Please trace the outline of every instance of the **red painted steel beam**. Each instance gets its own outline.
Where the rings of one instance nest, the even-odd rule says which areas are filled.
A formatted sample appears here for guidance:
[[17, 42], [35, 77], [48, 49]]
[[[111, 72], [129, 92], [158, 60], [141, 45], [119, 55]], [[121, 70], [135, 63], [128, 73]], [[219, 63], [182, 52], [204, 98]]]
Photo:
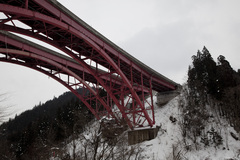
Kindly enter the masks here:
[[[10, 31], [13, 32], [25, 35], [26, 36], [32, 37], [45, 42], [54, 46], [57, 48], [59, 48], [58, 44], [54, 41], [50, 40], [49, 39], [45, 37], [34, 33], [34, 32], [26, 30], [21, 28], [8, 25], [4, 24], [0, 24], [0, 30]], [[65, 63], [69, 63], [68, 65], [76, 69], [84, 70], [84, 68], [78, 64], [74, 63], [70, 61], [71, 62], [62, 62]], [[118, 77], [112, 77], [111, 81], [112, 81], [117, 84], [120, 85], [122, 84], [122, 80], [117, 78]], [[110, 77], [106, 75], [110, 73], [105, 72], [107, 73], [102, 74], [101, 72], [101, 78], [106, 79], [104, 80], [110, 81]], [[141, 88], [139, 87], [134, 86], [132, 87], [136, 90], [141, 90]], [[57, 60], [60, 58], [58, 57], [53, 58], [56, 60]], [[90, 74], [87, 70], [84, 71]], [[10, 35], [16, 37], [16, 36], [9, 34]], [[145, 93], [147, 90], [144, 89]], [[31, 50], [30, 50], [28, 51], [33, 51]], [[61, 62], [61, 57], [60, 60]]]
[[[76, 78], [85, 86], [92, 92], [96, 95], [95, 91], [78, 76], [74, 73], [65, 67], [54, 61], [41, 56], [37, 55], [33, 53], [11, 49], [5, 48], [0, 48], [0, 53], [12, 54], [16, 55], [20, 55], [25, 57], [29, 57], [35, 59], [43, 61], [58, 68], [63, 71]], [[70, 90], [84, 103], [97, 119], [101, 119], [100, 118], [95, 111], [83, 97], [75, 91], [73, 91], [72, 87], [71, 87], [64, 82], [58, 78], [56, 78], [53, 74], [47, 73], [45, 70], [44, 72], [39, 69], [37, 69], [31, 65], [30, 66], [30, 68], [37, 70], [45, 74], [46, 74], [56, 80], [62, 84]], [[25, 64], [22, 62], [14, 62], [13, 60], [9, 59], [4, 59], [7, 62], [16, 63], [29, 67], [29, 66]], [[3, 59], [1, 59], [0, 60], [1, 61], [3, 61]]]
[[28, 0], [25, 0], [25, 8], [28, 9]]
[[[10, 14], [16, 14], [20, 16], [24, 16], [29, 18], [42, 21], [50, 24], [69, 32], [70, 33], [75, 35], [82, 39], [83, 39], [88, 42], [89, 45], [92, 45], [93, 48], [101, 53], [103, 57], [110, 61], [110, 63], [114, 65], [115, 63], [112, 60], [103, 50], [87, 37], [86, 36], [70, 26], [62, 22], [55, 19], [42, 14], [37, 12], [35, 12], [21, 8], [13, 6], [2, 4], [0, 7], [0, 11]], [[124, 109], [119, 103], [115, 96], [110, 92], [110, 88], [104, 84], [104, 83], [96, 74], [85, 62], [80, 60], [79, 58], [74, 55], [70, 54], [73, 58], [83, 66], [88, 69], [88, 70], [106, 90], [109, 94], [113, 100], [114, 102], [118, 107], [122, 114], [124, 118], [127, 122], [130, 128], [133, 128], [132, 124], [131, 124], [129, 119], [126, 115], [124, 111]], [[108, 106], [107, 109], [110, 114], [112, 112]], [[120, 73], [120, 71], [115, 64], [115, 66], [115, 67]], [[126, 81], [126, 78], [123, 78], [123, 81]], [[65, 50], [64, 51], [65, 53], [69, 53]], [[129, 86], [129, 83], [127, 83], [127, 86]], [[151, 122], [149, 121], [151, 126], [152, 126]], [[58, 48], [62, 50], [64, 49], [60, 48]], [[133, 90], [131, 87], [131, 91]], [[149, 118], [148, 118], [149, 120], [151, 119]]]
[[[146, 73], [146, 72], [142, 70], [137, 66], [125, 57], [123, 57], [121, 58], [122, 55], [118, 53], [116, 53], [118, 56], [120, 58], [128, 64], [130, 64], [136, 69], [139, 71], [142, 71], [144, 75], [148, 76], [150, 75]], [[28, 13], [28, 17], [34, 17], [38, 20], [44, 21], [42, 20], [44, 19], [40, 19], [44, 17], [45, 19], [49, 19], [51, 22], [53, 18], [50, 18], [45, 16], [41, 16], [36, 12], [32, 13]], [[176, 87], [169, 84], [165, 83], [161, 81], [160, 82], [158, 78], [157, 80], [154, 76], [152, 76], [152, 80], [155, 81], [164, 86], [166, 86], [172, 89], [176, 89], [174, 88]], [[19, 13], [24, 13], [25, 11], [27, 12], [28, 10], [23, 10]], [[64, 26], [65, 26], [65, 31], [66, 29], [66, 24], [64, 23], [61, 24]], [[14, 9], [10, 9], [16, 11], [15, 13], [14, 11], [15, 15], [18, 11], [13, 8]], [[69, 27], [69, 30], [72, 30], [71, 27]], [[84, 35], [87, 33], [83, 32], [83, 36]], [[2, 7], [7, 8], [6, 6], [2, 6]], [[1, 10], [4, 12], [5, 12], [2, 8]], [[45, 23], [51, 23], [49, 22], [45, 21], [47, 22]], [[76, 30], [74, 30], [72, 31], [76, 32]], [[54, 25], [58, 27], [60, 26]], [[105, 46], [104, 42], [103, 45], [104, 46]], [[21, 9], [23, 8], [18, 8], [20, 9]], [[71, 23], [73, 23], [72, 20]], [[40, 1], [43, 2], [45, 1]], [[15, 7], [17, 8], [19, 7]], [[62, 13], [61, 15], [63, 15]], [[62, 19], [64, 19], [63, 17]], [[87, 35], [86, 37], [88, 37]]]
[[[107, 41], [106, 42], [106, 43], [110, 43], [110, 47], [112, 47], [121, 54], [122, 51], [124, 56], [125, 52], [118, 47], [112, 43], [108, 40], [106, 41], [106, 38], [102, 36], [96, 31], [90, 27], [69, 11], [63, 6], [59, 3], [55, 1], [50, 0], [48, 1], [40, 0], [36, 0], [34, 1], [40, 5], [39, 7], [38, 5], [39, 11], [42, 6], [45, 10], [46, 8], [49, 12], [48, 16], [49, 15], [55, 17], [53, 18], [60, 17], [59, 19], [62, 21], [64, 21], [64, 20], [70, 24], [70, 25], [73, 24], [72, 26], [77, 27], [82, 27], [83, 25], [83, 31], [85, 28], [85, 30], [88, 35], [92, 33], [92, 37], [96, 36], [95, 37], [94, 39], [97, 39], [99, 36], [99, 42], [104, 41], [102, 42]], [[154, 77], [152, 78], [154, 81], [155, 77], [155, 76], [153, 72], [147, 72], [148, 75], [152, 75]], [[135, 59], [129, 55], [128, 54], [127, 59], [128, 61], [128, 57], [131, 61]], [[102, 44], [105, 46], [108, 44], [103, 43], [99, 43], [99, 45]], [[51, 2], [50, 6], [49, 3], [49, 2]], [[143, 68], [147, 68], [147, 65], [146, 67]], [[98, 42], [98, 40], [95, 41]], [[34, 5], [36, 5], [35, 3]], [[45, 11], [46, 14], [46, 10]], [[83, 33], [85, 33], [84, 31]], [[53, 16], [54, 15], [56, 16]], [[126, 56], [125, 57], [126, 59]], [[130, 56], [130, 59], [129, 57]], [[141, 66], [141, 63], [140, 64]]]
[[[22, 44], [18, 42], [12, 42], [17, 40], [15, 39], [10, 39], [10, 37], [5, 37], [0, 39], [5, 40], [5, 44], [7, 42], [9, 44], [10, 44], [14, 45], [14, 43], [16, 47], [17, 46], [22, 49], [26, 50], [27, 49], [30, 51], [34, 51], [30, 48], [35, 48], [33, 47], [28, 45], [30, 44], [24, 43], [26, 44]], [[45, 57], [49, 57], [48, 54], [42, 53], [44, 54], [40, 54], [40, 55], [44, 55]], [[37, 49], [34, 49], [35, 52], [40, 52], [35, 50]], [[32, 45], [36, 47], [36, 43], [35, 45]], [[61, 60], [58, 62], [63, 62]], [[64, 64], [68, 64], [66, 63], [64, 62]], [[15, 38], [17, 37], [15, 36], [14, 36]], [[70, 59], [68, 58], [67, 58], [68, 60]], [[23, 48], [21, 47], [24, 46]], [[54, 57], [53, 59], [55, 59]], [[19, 45], [16, 45], [17, 44]], [[55, 54], [54, 55], [55, 57]], [[62, 56], [61, 57], [62, 59]], [[69, 67], [69, 64], [68, 65]]]
[[[4, 43], [9, 45], [10, 44], [17, 47], [22, 50], [27, 50], [27, 51], [36, 53], [40, 56], [44, 58], [46, 57], [47, 58], [51, 61], [56, 61], [55, 66], [59, 63], [64, 64], [65, 65], [69, 67], [73, 67], [81, 71], [85, 69], [84, 68], [78, 64], [74, 63], [72, 59], [72, 61], [69, 60], [69, 57], [67, 60], [62, 57], [64, 56], [59, 57], [53, 54], [51, 54], [45, 51], [36, 48], [37, 45], [35, 43], [35, 47], [32, 46], [26, 43], [22, 43], [21, 41], [8, 37], [5, 35], [1, 34], [1, 31], [0, 34], [0, 41], [4, 42]], [[106, 108], [108, 107], [106, 104], [88, 84], [76, 74], [69, 70], [67, 73], [78, 79], [81, 82], [92, 92], [102, 105]], [[113, 118], [117, 119], [112, 112], [109, 112]], [[14, 36], [15, 38], [17, 37], [15, 36]], [[9, 50], [8, 48], [7, 50]], [[31, 57], [30, 55], [29, 57]]]
[[[85, 69], [80, 65], [72, 59], [70, 61], [70, 58], [63, 56], [61, 56], [57, 53], [59, 56], [57, 56], [54, 54], [45, 54], [45, 52], [40, 50], [41, 49], [36, 48], [37, 44], [30, 42], [27, 40], [22, 39], [22, 38], [15, 35], [13, 35], [9, 33], [0, 31], [0, 36], [3, 41], [6, 37], [8, 40], [7, 44], [8, 43], [14, 45], [30, 52], [38, 53], [43, 56], [48, 58], [53, 59], [58, 62], [66, 65], [72, 68], [79, 70], [83, 72], [83, 70], [86, 74], [90, 74], [88, 70]], [[29, 31], [27, 31], [18, 27], [15, 27], [2, 24], [4, 25], [0, 25], [0, 30], [4, 30], [13, 32], [20, 33], [18, 34], [24, 33], [24, 35], [41, 40], [47, 43], [57, 47], [58, 46], [54, 45], [54, 41], [49, 41], [46, 37], [34, 34], [33, 32]], [[112, 77], [107, 76], [108, 73], [104, 73], [107, 75], [105, 75], [100, 72], [105, 72], [103, 71], [99, 70], [97, 71], [101, 73], [101, 78], [102, 78], [107, 81], [112, 81], [112, 82], [117, 84], [120, 85], [122, 84], [122, 80], [117, 78], [117, 77], [112, 76]], [[141, 90], [141, 88], [136, 86], [134, 86], [134, 89], [137, 90]], [[145, 90], [144, 88], [144, 92], [147, 92], [146, 88]], [[55, 52], [50, 50], [49, 50], [49, 52]], [[31, 43], [32, 45], [28, 44]]]
[[[165, 80], [161, 80], [153, 75], [153, 73], [149, 73], [149, 72], [141, 68], [135, 63], [134, 63], [132, 59], [136, 60], [135, 58], [130, 55], [129, 55], [124, 51], [112, 43], [89, 26], [69, 11], [66, 8], [56, 1], [51, 0], [47, 2], [47, 1], [40, 0], [42, 1], [36, 0], [34, 0], [35, 2], [44, 8], [57, 17], [59, 17], [60, 20], [65, 22], [75, 28], [80, 32], [84, 34], [103, 48], [107, 50], [117, 57], [118, 57], [123, 61], [129, 65], [131, 65], [139, 72], [143, 74], [148, 77], [152, 77], [153, 80], [159, 83], [172, 89], [176, 89], [174, 85], [171, 84]], [[147, 67], [139, 61], [138, 62], [142, 65], [146, 67]], [[50, 1], [52, 4], [48, 5]], [[72, 17], [69, 16], [71, 15]]]
[[[144, 103], [144, 98], [143, 89], [146, 89], [142, 86], [146, 84], [149, 88], [157, 83], [170, 89], [175, 89], [175, 86], [165, 80], [155, 76], [154, 73], [145, 66], [140, 63], [135, 59], [129, 55], [126, 54], [121, 50], [113, 44], [109, 45], [109, 41], [100, 36], [100, 38], [97, 32], [90, 28], [85, 29], [90, 33], [80, 32], [78, 27], [82, 27], [84, 30], [84, 25], [68, 14], [65, 14], [67, 10], [63, 10], [57, 5], [58, 8], [50, 8], [54, 7], [46, 1], [42, 0], [43, 1], [34, 0], [44, 8], [49, 7], [48, 11], [53, 13], [51, 14], [44, 11], [48, 15], [44, 15], [37, 12], [26, 10], [21, 10], [25, 12], [15, 11], [17, 12], [7, 12], [13, 15], [15, 14], [19, 16], [19, 20], [21, 21], [21, 15], [24, 19], [24, 17], [29, 18], [32, 20], [41, 21], [45, 24], [50, 24], [60, 29], [59, 32], [65, 31], [66, 33], [70, 33], [85, 41], [90, 46], [100, 54], [102, 58], [105, 58], [106, 62], [102, 61], [103, 65], [110, 66], [114, 69], [117, 74], [121, 76], [121, 78], [124, 82], [127, 88], [124, 87], [124, 92], [122, 95], [126, 94], [129, 90], [137, 102], [141, 109], [141, 113], [143, 113], [146, 118], [144, 121], [146, 121], [146, 119], [151, 127], [154, 122], [150, 118], [146, 110], [132, 85], [136, 82], [142, 91], [142, 99]], [[113, 94], [112, 91], [113, 88], [106, 88], [108, 87], [97, 74], [96, 74], [82, 61], [77, 56], [70, 53], [66, 49], [62, 49], [70, 55], [77, 61], [89, 70], [89, 71], [101, 84], [108, 92], [113, 99], [116, 98]], [[118, 106], [122, 113], [124, 117], [128, 120], [125, 114], [123, 106], [119, 104], [114, 101]], [[127, 65], [133, 66], [130, 68], [136, 76], [133, 82], [133, 74], [128, 71]], [[126, 65], [126, 68], [121, 68], [120, 64]], [[150, 76], [152, 83], [148, 84], [149, 78]], [[58, 15], [52, 12], [61, 13]], [[148, 93], [152, 92], [151, 91], [151, 87]], [[20, 10], [22, 8], [15, 7]], [[141, 79], [141, 81], [137, 81], [137, 79]], [[50, 0], [49, 2], [55, 3]], [[49, 16], [53, 16], [50, 19]], [[46, 35], [48, 36], [47, 30]], [[130, 76], [131, 80], [128, 79]], [[154, 81], [155, 79], [159, 82]], [[139, 72], [141, 74], [139, 77]], [[111, 58], [111, 54], [113, 55]], [[113, 58], [115, 55], [115, 59]], [[58, 22], [58, 24], [55, 23]], [[64, 44], [67, 45], [67, 43]], [[134, 70], [131, 69], [134, 68]]]

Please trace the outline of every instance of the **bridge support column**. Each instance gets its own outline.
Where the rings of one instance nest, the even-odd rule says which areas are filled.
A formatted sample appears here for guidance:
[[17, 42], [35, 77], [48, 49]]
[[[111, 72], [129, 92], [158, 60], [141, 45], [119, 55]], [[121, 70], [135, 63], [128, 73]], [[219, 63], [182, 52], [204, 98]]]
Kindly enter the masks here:
[[157, 93], [157, 102], [156, 102], [158, 106], [162, 106], [169, 102], [171, 100], [175, 97], [181, 93], [178, 91], [167, 91], [169, 92], [165, 92]]
[[131, 145], [143, 142], [145, 141], [154, 139], [156, 137], [159, 130], [159, 129], [158, 125], [156, 128], [150, 128], [135, 130], [128, 131], [128, 145]]

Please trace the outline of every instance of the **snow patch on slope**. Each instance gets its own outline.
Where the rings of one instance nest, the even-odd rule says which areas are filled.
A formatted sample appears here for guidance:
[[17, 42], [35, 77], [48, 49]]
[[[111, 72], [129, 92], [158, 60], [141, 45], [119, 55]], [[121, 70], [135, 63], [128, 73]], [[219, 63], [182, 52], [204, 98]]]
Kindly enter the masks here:
[[[221, 122], [217, 124], [215, 123], [209, 123], [208, 126], [214, 125], [218, 125], [221, 131], [221, 135], [223, 139], [223, 144], [217, 147], [209, 146], [211, 147], [202, 147], [198, 150], [194, 149], [194, 146], [189, 146], [193, 148], [187, 152], [184, 145], [180, 127], [179, 122], [181, 119], [181, 114], [178, 107], [178, 97], [176, 97], [167, 104], [161, 107], [155, 106], [155, 110], [156, 124], [162, 126], [156, 138], [152, 140], [143, 142], [140, 146], [145, 150], [142, 153], [145, 159], [156, 160], [160, 160], [173, 159], [173, 148], [176, 154], [181, 152], [182, 157], [186, 159], [193, 160], [240, 160], [240, 142], [235, 140], [230, 134], [230, 132], [236, 133], [234, 129], [228, 125], [227, 121], [220, 119]], [[170, 115], [178, 120], [173, 123], [170, 119]]]
[[[236, 133], [236, 131], [224, 120], [218, 117], [218, 122], [214, 120], [208, 124], [209, 127], [213, 126], [217, 127], [220, 131], [223, 139], [223, 144], [216, 147], [212, 146], [204, 147], [204, 143], [199, 150], [194, 149], [194, 144], [189, 144], [189, 150], [187, 151], [184, 145], [180, 127], [181, 113], [178, 107], [178, 101], [179, 97], [175, 97], [175, 98], [165, 105], [161, 107], [155, 105], [155, 115], [156, 125], [161, 127], [156, 138], [152, 140], [143, 142], [135, 146], [139, 146], [143, 149], [141, 153], [141, 157], [145, 160], [170, 160], [174, 159], [174, 153], [176, 156], [179, 152], [183, 159], [194, 160], [240, 160], [240, 142], [234, 139], [230, 134], [230, 132]], [[97, 127], [98, 122], [93, 122], [91, 126], [82, 134], [76, 142], [76, 151], [79, 153], [86, 140], [92, 139], [93, 133]], [[72, 144], [69, 144], [68, 149], [71, 156], [72, 156], [73, 152]], [[177, 122], [171, 122], [170, 117], [176, 118]], [[154, 97], [154, 104], [156, 104], [156, 97]]]

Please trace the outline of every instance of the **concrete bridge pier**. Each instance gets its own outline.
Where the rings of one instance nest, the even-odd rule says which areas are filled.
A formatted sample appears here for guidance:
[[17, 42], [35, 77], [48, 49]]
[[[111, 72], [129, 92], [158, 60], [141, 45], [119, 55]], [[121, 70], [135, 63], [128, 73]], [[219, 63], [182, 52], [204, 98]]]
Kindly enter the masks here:
[[[156, 128], [152, 128], [138, 129], [130, 131], [128, 131], [128, 144], [131, 145], [143, 142], [149, 140], [154, 139], [156, 137], [160, 127], [158, 125]], [[157, 95], [157, 102], [156, 102], [158, 106], [162, 106], [169, 102], [171, 100], [175, 97], [180, 94], [180, 88], [182, 87], [179, 87], [179, 89], [174, 91], [162, 92], [158, 92]]]
[[153, 128], [138, 129], [136, 130], [128, 131], [128, 145], [131, 145], [139, 143], [150, 140], [154, 139], [157, 136], [159, 129], [158, 125], [157, 127]]
[[163, 106], [164, 105], [174, 98], [175, 97], [179, 95], [180, 93], [180, 89], [177, 89], [179, 90], [164, 92], [159, 92], [155, 95], [157, 95], [157, 100], [156, 104], [159, 106]]

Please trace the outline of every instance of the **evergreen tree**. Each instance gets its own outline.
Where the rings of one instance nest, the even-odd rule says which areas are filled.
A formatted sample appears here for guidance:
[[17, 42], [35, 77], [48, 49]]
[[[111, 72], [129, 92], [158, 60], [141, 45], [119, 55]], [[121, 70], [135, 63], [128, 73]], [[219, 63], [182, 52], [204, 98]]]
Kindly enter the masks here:
[[[239, 92], [240, 86], [240, 71], [234, 71], [230, 64], [222, 54], [217, 59], [217, 65], [215, 61], [214, 61], [206, 47], [204, 47], [202, 51], [198, 51], [197, 54], [192, 57], [193, 61], [192, 65], [188, 71], [188, 90], [189, 96], [187, 100], [190, 108], [186, 108], [189, 114], [193, 113], [194, 115], [201, 116], [199, 113], [193, 110], [201, 111], [199, 112], [202, 113], [206, 102], [211, 101], [213, 105], [211, 109], [218, 109], [215, 111], [221, 115], [219, 116], [224, 116], [234, 128], [238, 131], [240, 130], [240, 120], [239, 122], [240, 116], [240, 90]], [[189, 122], [194, 120], [194, 116], [190, 116]], [[194, 109], [189, 109], [194, 106]]]
[[211, 56], [210, 52], [208, 51], [206, 47], [204, 47], [202, 51], [203, 52], [198, 51], [196, 57], [195, 55], [191, 58], [193, 59], [193, 63], [192, 67], [189, 67], [188, 74], [188, 85], [191, 90], [194, 93], [192, 94], [196, 94], [199, 96], [201, 95], [203, 101], [206, 101], [207, 99], [206, 95], [209, 94], [210, 94], [214, 95], [217, 91], [217, 86], [215, 85], [216, 81], [216, 73], [217, 67], [215, 62]]
[[230, 63], [226, 60], [224, 56], [220, 55], [218, 58], [218, 62], [217, 75], [217, 84], [218, 88], [217, 99], [219, 99], [219, 100], [223, 98], [224, 94], [226, 88], [236, 86], [236, 79], [234, 77], [235, 72], [230, 65]]
[[[93, 119], [94, 117], [85, 105], [70, 92], [67, 92], [57, 98], [55, 98], [37, 106], [36, 106], [31, 110], [26, 111], [8, 122], [3, 123], [0, 127], [0, 134], [1, 132], [0, 140], [5, 138], [6, 142], [3, 142], [10, 145], [5, 148], [9, 148], [9, 151], [13, 153], [19, 159], [34, 159], [42, 153], [46, 153], [50, 149], [65, 139], [68, 138], [74, 134], [76, 135], [82, 131], [87, 123]], [[82, 93], [82, 89], [79, 89], [79, 93]], [[50, 159], [45, 157], [44, 159]]]

